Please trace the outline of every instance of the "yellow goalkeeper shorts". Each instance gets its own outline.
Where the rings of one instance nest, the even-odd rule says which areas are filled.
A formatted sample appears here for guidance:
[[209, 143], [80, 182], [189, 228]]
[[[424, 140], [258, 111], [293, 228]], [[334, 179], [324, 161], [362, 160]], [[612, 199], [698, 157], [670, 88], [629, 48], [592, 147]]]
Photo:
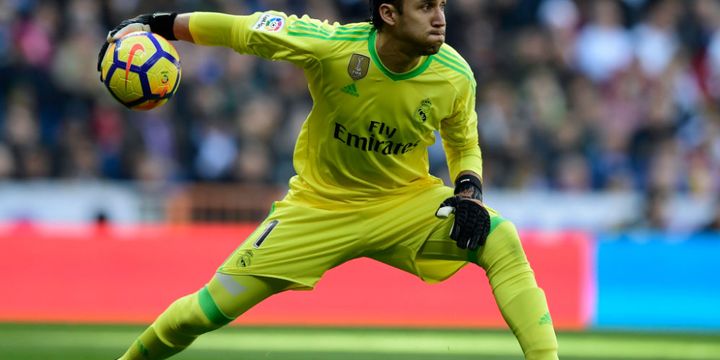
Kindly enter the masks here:
[[[451, 276], [477, 255], [461, 249], [449, 238], [453, 217], [441, 220], [434, 215], [443, 200], [453, 195], [453, 189], [442, 185], [425, 187], [421, 192], [390, 197], [369, 201], [360, 208], [322, 209], [286, 199], [276, 202], [270, 214], [260, 225], [231, 255], [221, 266], [218, 271], [226, 274], [240, 274], [283, 279], [290, 281], [293, 289], [312, 289], [326, 271], [347, 261], [361, 257], [369, 257], [416, 275], [428, 282], [439, 282]], [[492, 218], [497, 218], [497, 214], [489, 208]]]

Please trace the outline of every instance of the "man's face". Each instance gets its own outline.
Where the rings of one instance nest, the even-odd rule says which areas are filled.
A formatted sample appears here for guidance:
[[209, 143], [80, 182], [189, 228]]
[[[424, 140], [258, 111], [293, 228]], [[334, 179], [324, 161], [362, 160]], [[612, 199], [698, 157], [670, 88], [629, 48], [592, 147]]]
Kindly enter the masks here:
[[396, 29], [396, 33], [399, 38], [414, 46], [420, 55], [431, 55], [437, 53], [445, 40], [446, 23], [445, 18], [445, 10], [446, 0], [403, 0], [402, 14], [398, 16]]

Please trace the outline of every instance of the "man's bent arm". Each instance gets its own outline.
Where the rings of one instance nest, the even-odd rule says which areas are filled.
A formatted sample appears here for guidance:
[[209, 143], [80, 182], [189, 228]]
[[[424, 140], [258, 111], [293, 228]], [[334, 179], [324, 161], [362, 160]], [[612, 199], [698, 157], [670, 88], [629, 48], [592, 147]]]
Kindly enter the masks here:
[[324, 27], [331, 31], [334, 25], [304, 16], [300, 18], [275, 11], [267, 11], [246, 15], [234, 15], [211, 12], [200, 12], [186, 13], [177, 15], [173, 23], [173, 34], [177, 39], [208, 46], [220, 46], [230, 48], [239, 53], [258, 56], [270, 60], [282, 60], [289, 61], [306, 69], [317, 64], [318, 56], [324, 52], [330, 52], [327, 41], [322, 39], [315, 39], [296, 35], [290, 29], [296, 22], [303, 26]]

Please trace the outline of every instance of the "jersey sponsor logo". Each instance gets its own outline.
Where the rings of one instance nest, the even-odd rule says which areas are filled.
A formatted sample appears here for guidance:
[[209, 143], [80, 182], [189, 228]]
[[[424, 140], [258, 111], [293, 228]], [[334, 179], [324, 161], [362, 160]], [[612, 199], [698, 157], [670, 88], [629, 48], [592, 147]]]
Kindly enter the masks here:
[[349, 60], [347, 71], [351, 78], [356, 81], [362, 79], [367, 75], [370, 63], [370, 58], [366, 56], [356, 53], [351, 56], [350, 62]]
[[369, 137], [351, 133], [344, 125], [336, 122], [334, 128], [333, 137], [337, 140], [349, 147], [368, 152], [372, 152], [386, 156], [406, 154], [418, 147], [420, 140], [413, 142], [404, 142], [394, 141], [390, 139], [397, 133], [397, 128], [393, 128], [384, 123], [376, 121], [371, 121], [368, 127]]
[[425, 122], [428, 120], [429, 113], [432, 106], [432, 103], [429, 98], [426, 98], [422, 100], [420, 105], [418, 109], [416, 110], [415, 114], [415, 118], [420, 121]]
[[268, 32], [279, 32], [284, 27], [285, 23], [285, 19], [281, 16], [268, 13], [264, 13], [259, 19], [253, 27], [253, 30]]

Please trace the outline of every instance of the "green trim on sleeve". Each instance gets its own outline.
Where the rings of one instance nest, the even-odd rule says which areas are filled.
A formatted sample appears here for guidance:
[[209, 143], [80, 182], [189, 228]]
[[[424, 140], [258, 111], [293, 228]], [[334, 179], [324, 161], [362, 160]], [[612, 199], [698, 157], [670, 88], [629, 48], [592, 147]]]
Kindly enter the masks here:
[[464, 73], [468, 74], [472, 74], [472, 71], [470, 67], [463, 58], [450, 51], [447, 47], [442, 47], [436, 56], [444, 57], [443, 58], [456, 65], [463, 70]]
[[449, 62], [452, 61], [439, 55], [434, 56], [434, 60], [446, 67], [459, 73], [471, 81], [474, 87], [476, 84], [475, 80], [472, 74], [467, 72], [463, 70], [453, 63]]
[[225, 325], [229, 323], [234, 320], [223, 313], [216, 304], [208, 290], [207, 285], [200, 290], [198, 294], [198, 299], [199, 305], [203, 312], [212, 323], [219, 325]]
[[352, 28], [337, 28], [332, 31], [321, 27], [311, 22], [301, 20], [297, 20], [288, 27], [288, 34], [289, 36], [313, 38], [323, 40], [350, 41], [363, 41], [367, 40], [369, 29], [363, 29], [362, 27]]
[[349, 41], [353, 42], [364, 41], [367, 39], [365, 38], [360, 38], [341, 36], [325, 36], [318, 34], [305, 32], [295, 31], [289, 31], [288, 34], [289, 36], [315, 38], [315, 39], [333, 41]]

